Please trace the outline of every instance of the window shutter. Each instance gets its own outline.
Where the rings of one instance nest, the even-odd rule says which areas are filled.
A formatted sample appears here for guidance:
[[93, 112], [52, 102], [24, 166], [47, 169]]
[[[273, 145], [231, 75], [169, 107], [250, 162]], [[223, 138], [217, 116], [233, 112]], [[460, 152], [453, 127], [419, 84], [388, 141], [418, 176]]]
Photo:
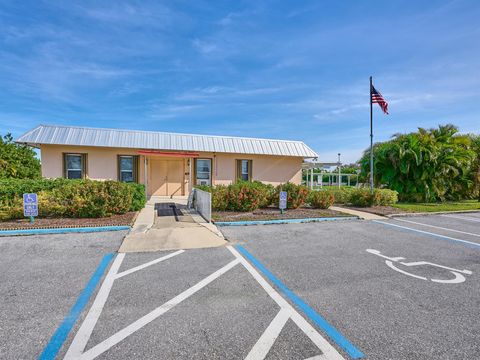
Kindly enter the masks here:
[[236, 172], [235, 181], [239, 181], [241, 178], [241, 160], [236, 160]]
[[67, 177], [66, 170], [67, 167], [66, 162], [67, 161], [66, 158], [66, 153], [62, 153], [63, 163], [63, 168], [62, 166], [63, 174], [63, 178], [66, 178]]
[[136, 183], [138, 183], [139, 164], [139, 157], [140, 156], [137, 155], [133, 156], [133, 181]]
[[193, 168], [192, 166], [193, 172], [193, 177], [192, 175], [193, 182], [192, 186], [195, 186], [197, 183], [197, 159], [195, 158], [196, 159], [192, 159], [193, 163]]
[[87, 162], [87, 154], [82, 154], [82, 178], [85, 179], [87, 178], [87, 167], [88, 169]]
[[248, 160], [248, 177], [249, 181], [252, 181], [253, 177], [253, 169], [252, 165], [253, 161], [252, 160]]
[[120, 172], [121, 168], [120, 165], [121, 159], [120, 155], [117, 155], [117, 181], [121, 181], [121, 170]]

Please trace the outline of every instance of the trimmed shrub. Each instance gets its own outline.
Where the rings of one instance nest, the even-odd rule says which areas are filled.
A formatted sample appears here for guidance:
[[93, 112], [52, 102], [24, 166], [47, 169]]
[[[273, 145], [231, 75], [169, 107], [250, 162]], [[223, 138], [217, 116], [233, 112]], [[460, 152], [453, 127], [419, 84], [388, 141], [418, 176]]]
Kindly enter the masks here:
[[379, 197], [378, 201], [378, 205], [382, 205], [384, 206], [388, 205], [392, 205], [398, 202], [398, 192], [394, 190], [386, 189], [376, 189], [375, 192], [378, 193]]
[[359, 188], [361, 189], [356, 189], [352, 193], [350, 199], [350, 203], [355, 206], [364, 207], [368, 207], [374, 205], [374, 198], [375, 192], [373, 195], [370, 190], [371, 189], [363, 188]]
[[238, 182], [227, 186], [226, 196], [228, 205], [227, 206], [227, 210], [231, 210], [235, 211], [246, 212], [252, 211], [258, 209], [260, 205], [261, 190], [260, 190], [250, 182], [242, 181]]
[[323, 190], [322, 189], [319, 191], [327, 191], [331, 192], [334, 196], [334, 203], [337, 204], [349, 204], [352, 193], [355, 191], [355, 188], [349, 187], [342, 187], [338, 188], [330, 187], [330, 188]]
[[259, 192], [259, 207], [261, 208], [265, 208], [271, 205], [273, 200], [273, 197], [275, 193], [275, 188], [273, 185], [269, 184], [265, 184], [259, 181], [255, 181], [251, 183], [251, 186], [255, 187]]
[[0, 204], [0, 220], [6, 220], [10, 219], [23, 218], [23, 197], [15, 196], [8, 199], [8, 205], [5, 199], [1, 199]]
[[333, 205], [335, 198], [333, 192], [328, 190], [323, 190], [325, 191], [314, 191], [310, 192], [308, 199], [308, 201], [312, 207], [316, 208], [327, 209], [332, 205]]
[[17, 197], [22, 197], [24, 193], [36, 193], [43, 191], [50, 190], [60, 186], [74, 180], [70, 180], [62, 178], [56, 179], [0, 179], [0, 207], [8, 206], [10, 202], [14, 202]]
[[301, 185], [297, 185], [289, 182], [288, 183], [282, 184], [276, 187], [273, 202], [277, 208], [279, 205], [279, 195], [280, 191], [287, 191], [287, 208], [291, 209], [295, 209], [303, 205], [306, 201], [309, 194], [309, 191], [307, 187]]
[[39, 192], [39, 209], [42, 216], [57, 216], [78, 218], [91, 217], [104, 217], [128, 212], [131, 207], [133, 196], [133, 188], [123, 183], [112, 181], [100, 181], [83, 180], [79, 181], [71, 182], [47, 192]]
[[146, 199], [145, 185], [136, 183], [128, 183], [128, 184], [132, 189], [133, 193], [132, 202], [130, 207], [130, 211], [138, 211], [144, 208], [147, 200]]
[[228, 187], [224, 185], [219, 185], [215, 187], [210, 189], [212, 194], [212, 210], [220, 211], [224, 211], [228, 209], [229, 206]]
[[261, 207], [268, 207], [272, 201], [272, 195], [275, 191], [275, 188], [271, 185], [262, 183], [258, 181], [251, 182], [245, 181], [239, 181], [231, 185], [204, 186], [194, 186], [198, 189], [212, 193], [212, 209], [216, 211], [224, 211], [228, 210], [233, 211], [239, 211], [244, 212], [253, 211]]
[[398, 200], [398, 193], [395, 191], [387, 189], [375, 189], [373, 195], [370, 190], [371, 189], [363, 188], [353, 190], [350, 200], [350, 203], [355, 206], [364, 207], [383, 205], [390, 205], [395, 204]]
[[12, 179], [0, 181], [0, 220], [23, 218], [23, 193], [30, 193], [34, 192], [38, 194], [39, 210], [39, 216], [48, 217], [102, 217], [140, 210], [145, 204], [145, 187], [140, 184], [124, 183], [113, 181], [78, 180], [58, 179], [47, 179], [31, 180]]

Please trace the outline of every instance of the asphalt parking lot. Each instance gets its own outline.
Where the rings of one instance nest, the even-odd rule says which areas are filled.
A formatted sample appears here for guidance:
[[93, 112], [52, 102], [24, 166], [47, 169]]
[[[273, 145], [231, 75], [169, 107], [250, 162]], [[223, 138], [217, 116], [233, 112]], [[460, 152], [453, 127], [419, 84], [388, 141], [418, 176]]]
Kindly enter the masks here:
[[45, 349], [54, 349], [51, 341], [106, 255], [118, 248], [122, 234], [114, 233], [28, 237], [0, 238], [0, 270], [5, 280], [0, 284], [7, 306], [0, 319], [0, 358], [11, 359], [45, 357], [94, 359], [146, 358], [255, 359], [476, 359], [480, 357], [479, 297], [480, 285], [480, 213], [409, 217], [382, 221], [346, 221], [299, 224], [234, 227], [225, 227], [221, 229], [232, 244], [228, 247], [151, 253], [120, 254], [112, 257], [91, 296], [56, 352], [45, 353]]
[[0, 324], [0, 359], [33, 359], [38, 357], [56, 330], [77, 300], [96, 268], [107, 254], [113, 254], [118, 248], [125, 233], [125, 231], [97, 234], [53, 235], [7, 237], [0, 237], [0, 295], [1, 299]]

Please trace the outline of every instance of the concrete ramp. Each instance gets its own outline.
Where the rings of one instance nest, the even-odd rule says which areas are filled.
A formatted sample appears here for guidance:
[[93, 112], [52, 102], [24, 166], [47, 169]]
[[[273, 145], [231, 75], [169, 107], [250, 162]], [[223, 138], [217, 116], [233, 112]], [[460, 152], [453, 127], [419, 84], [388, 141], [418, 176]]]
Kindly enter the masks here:
[[118, 252], [150, 252], [168, 250], [204, 248], [223, 246], [227, 244], [221, 232], [217, 229], [215, 225], [208, 223], [198, 214], [193, 210], [189, 209], [184, 205], [169, 201], [147, 204], [146, 208], [138, 215], [139, 224], [135, 223], [130, 234], [126, 236]]

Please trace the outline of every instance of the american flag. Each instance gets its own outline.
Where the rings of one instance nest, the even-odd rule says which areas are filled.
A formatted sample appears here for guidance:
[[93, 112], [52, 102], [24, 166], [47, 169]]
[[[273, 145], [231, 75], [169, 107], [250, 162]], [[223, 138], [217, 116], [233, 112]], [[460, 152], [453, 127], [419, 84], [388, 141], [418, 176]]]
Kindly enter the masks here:
[[376, 90], [372, 84], [371, 89], [371, 102], [379, 104], [379, 105], [385, 114], [389, 114], [388, 111], [388, 104], [379, 91]]

